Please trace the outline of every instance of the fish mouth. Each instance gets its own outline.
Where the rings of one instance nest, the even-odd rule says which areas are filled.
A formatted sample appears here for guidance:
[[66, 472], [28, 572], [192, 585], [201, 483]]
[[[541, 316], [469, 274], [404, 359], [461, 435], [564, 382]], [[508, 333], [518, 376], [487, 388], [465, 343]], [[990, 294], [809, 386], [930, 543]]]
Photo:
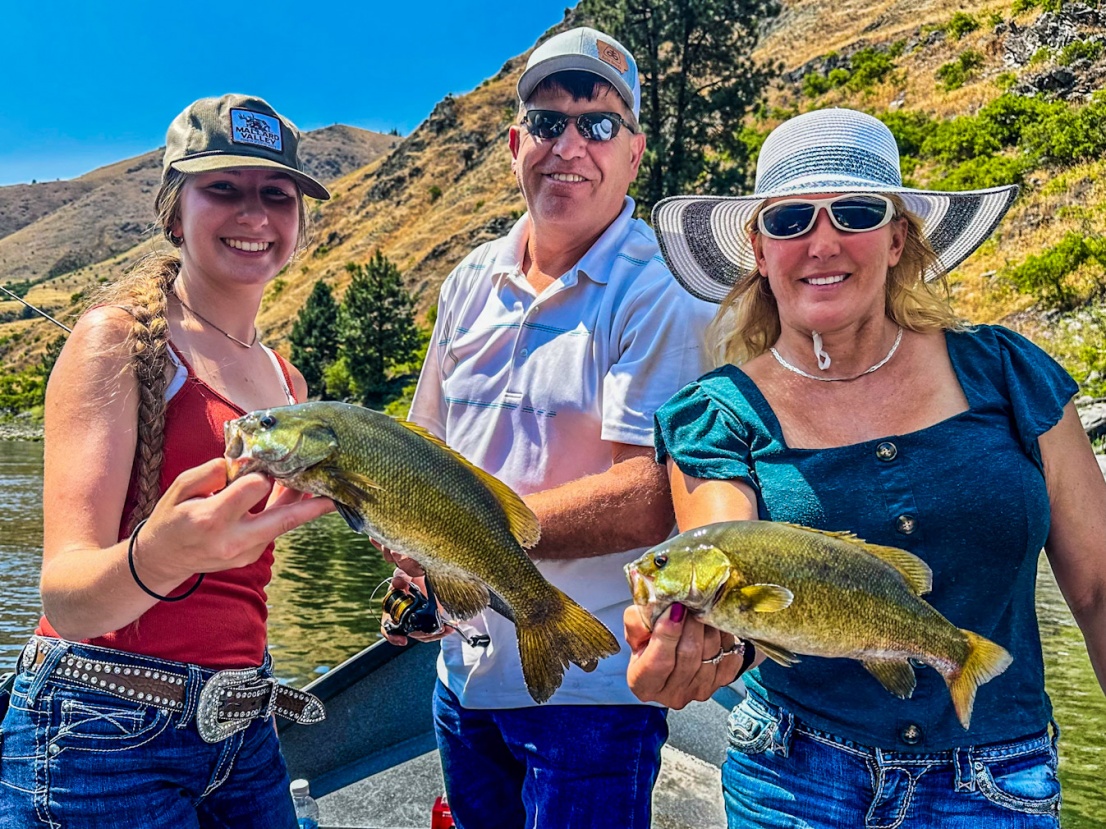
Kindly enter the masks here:
[[238, 420], [228, 421], [224, 427], [224, 435], [226, 448], [224, 454], [226, 465], [228, 482], [231, 482], [253, 471], [260, 469], [263, 465], [262, 461], [253, 454], [254, 447], [248, 440], [241, 422], [246, 418], [239, 418]]
[[658, 618], [664, 611], [665, 607], [658, 600], [653, 579], [637, 570], [637, 561], [624, 567], [630, 587], [634, 602], [642, 622], [648, 630], [652, 630]]

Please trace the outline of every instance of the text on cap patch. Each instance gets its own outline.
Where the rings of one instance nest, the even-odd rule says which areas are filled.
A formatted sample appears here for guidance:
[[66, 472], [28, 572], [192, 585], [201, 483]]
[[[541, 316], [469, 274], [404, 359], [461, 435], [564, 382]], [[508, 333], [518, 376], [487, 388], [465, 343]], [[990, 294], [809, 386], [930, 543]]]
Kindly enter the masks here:
[[231, 109], [231, 136], [234, 143], [250, 144], [278, 152], [282, 152], [282, 141], [281, 128], [278, 120], [274, 117], [265, 114], [243, 109]]

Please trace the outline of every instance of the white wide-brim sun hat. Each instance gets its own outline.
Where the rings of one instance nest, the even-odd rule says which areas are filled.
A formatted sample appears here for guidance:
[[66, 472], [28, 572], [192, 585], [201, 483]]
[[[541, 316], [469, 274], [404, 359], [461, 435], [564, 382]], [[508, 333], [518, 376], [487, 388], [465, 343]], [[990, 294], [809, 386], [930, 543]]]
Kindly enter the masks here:
[[1018, 194], [1017, 185], [958, 192], [917, 190], [903, 186], [897, 145], [891, 132], [878, 118], [850, 109], [825, 109], [802, 114], [786, 121], [771, 132], [759, 153], [754, 195], [734, 197], [680, 196], [663, 199], [653, 209], [652, 220], [664, 258], [678, 281], [695, 297], [718, 304], [729, 292], [739, 278], [756, 267], [753, 250], [745, 228], [759, 206], [768, 198], [821, 194], [870, 192], [897, 195], [921, 222], [923, 234], [937, 255], [938, 263], [924, 275], [927, 282], [954, 269], [989, 237]]

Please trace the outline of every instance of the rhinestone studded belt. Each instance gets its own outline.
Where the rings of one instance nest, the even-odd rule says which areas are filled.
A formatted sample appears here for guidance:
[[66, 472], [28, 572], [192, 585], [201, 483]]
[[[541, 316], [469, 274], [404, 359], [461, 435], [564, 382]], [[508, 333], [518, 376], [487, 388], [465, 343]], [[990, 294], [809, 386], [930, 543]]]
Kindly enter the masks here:
[[[201, 737], [209, 743], [218, 742], [243, 729], [255, 718], [267, 718], [274, 713], [301, 724], [321, 722], [326, 717], [321, 701], [312, 694], [283, 686], [272, 678], [260, 676], [259, 668], [218, 671], [204, 682], [196, 707], [196, 724]], [[93, 659], [67, 654], [60, 659], [53, 671], [55, 677], [83, 687], [90, 688], [122, 698], [147, 703], [171, 712], [184, 711], [187, 676], [126, 663], [121, 655], [108, 659]], [[23, 655], [23, 668], [34, 673], [43, 665], [53, 645], [36, 637], [26, 648]]]

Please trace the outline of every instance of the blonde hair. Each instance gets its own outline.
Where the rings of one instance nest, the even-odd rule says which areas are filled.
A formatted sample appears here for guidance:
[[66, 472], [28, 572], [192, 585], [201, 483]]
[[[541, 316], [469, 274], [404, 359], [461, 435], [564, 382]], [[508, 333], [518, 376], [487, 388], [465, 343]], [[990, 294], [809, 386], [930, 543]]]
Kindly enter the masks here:
[[[942, 271], [938, 277], [928, 282], [923, 278], [927, 272], [939, 266], [937, 256], [922, 233], [920, 220], [907, 210], [899, 196], [887, 194], [895, 206], [895, 219], [905, 219], [907, 230], [903, 252], [898, 262], [888, 270], [885, 307], [887, 316], [904, 328], [923, 333], [941, 330], [965, 330], [969, 325], [952, 309], [946, 276]], [[777, 303], [766, 278], [754, 267], [740, 276], [732, 289], [722, 301], [706, 335], [708, 346], [716, 364], [732, 363], [739, 365], [767, 351], [780, 336], [781, 328]], [[765, 205], [761, 204], [744, 230], [751, 235], [757, 237], [757, 217]]]
[[[146, 255], [122, 278], [98, 293], [91, 304], [117, 306], [127, 311], [133, 320], [125, 345], [129, 353], [128, 370], [133, 372], [139, 391], [135, 464], [132, 474], [136, 492], [136, 500], [126, 528], [128, 532], [151, 513], [161, 494], [160, 477], [164, 458], [165, 396], [169, 381], [169, 328], [167, 315], [168, 297], [181, 268], [181, 260], [178, 254], [161, 252]], [[172, 228], [180, 220], [182, 193], [188, 175], [169, 169], [155, 198], [156, 226], [173, 247], [179, 247], [184, 241], [172, 234]], [[299, 234], [297, 240], [297, 253], [306, 246], [308, 235], [306, 210], [297, 184], [299, 196]]]

